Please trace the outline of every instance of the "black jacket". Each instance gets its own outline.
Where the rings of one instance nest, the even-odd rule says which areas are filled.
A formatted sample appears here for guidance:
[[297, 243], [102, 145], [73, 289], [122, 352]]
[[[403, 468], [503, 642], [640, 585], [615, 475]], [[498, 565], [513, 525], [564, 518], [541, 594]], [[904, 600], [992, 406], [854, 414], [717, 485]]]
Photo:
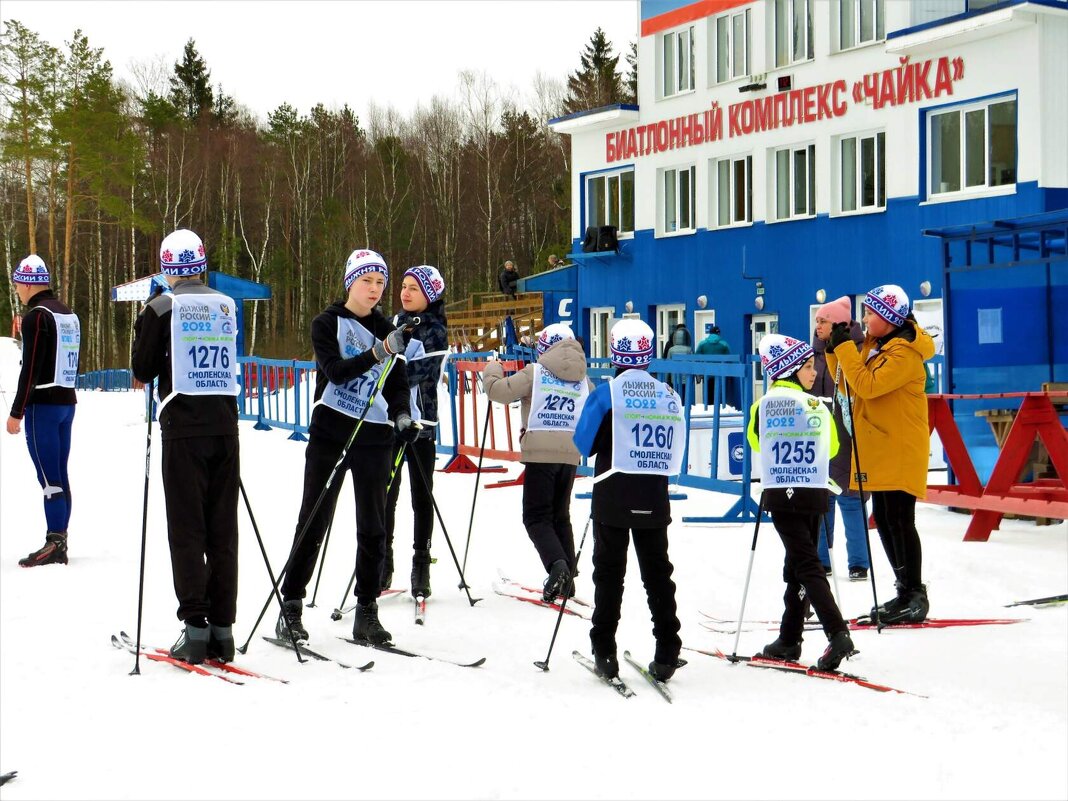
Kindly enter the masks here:
[[[438, 391], [445, 354], [405, 363], [408, 383], [410, 387], [418, 386], [420, 403], [424, 420], [431, 421], [438, 421]], [[431, 353], [448, 351], [447, 326], [444, 309], [444, 301], [440, 298], [417, 315], [421, 322], [411, 330], [411, 338], [422, 342], [426, 353]], [[394, 325], [401, 327], [409, 324], [414, 316], [402, 310], [393, 320]], [[430, 437], [434, 435], [432, 429], [424, 432], [423, 436]]]
[[[830, 476], [845, 494], [858, 495], [857, 491], [849, 489], [852, 452], [852, 439], [844, 424], [843, 409], [835, 399], [831, 406], [839, 441], [839, 451], [830, 461], [829, 472]], [[826, 356], [827, 343], [814, 335], [812, 341], [814, 353], [814, 364], [816, 375], [813, 386], [808, 392], [816, 397], [835, 398], [835, 376], [828, 374]], [[859, 322], [852, 321], [850, 325], [850, 336], [859, 348], [865, 338]]]
[[[173, 378], [171, 372], [171, 322], [172, 294], [166, 293], [157, 296], [149, 302], [135, 321], [131, 363], [134, 377], [147, 384], [158, 377], [158, 394], [161, 402], [167, 399], [173, 392]], [[169, 401], [158, 417], [163, 439], [211, 436], [238, 436], [238, 411], [235, 397], [220, 395], [178, 395]], [[204, 284], [196, 277], [177, 282], [173, 289], [173, 294], [222, 294]]]
[[509, 270], [503, 267], [499, 274], [498, 282], [501, 292], [507, 295], [512, 295], [516, 294], [519, 277], [518, 269]]
[[50, 289], [33, 295], [27, 303], [28, 310], [23, 317], [21, 328], [23, 344], [22, 366], [15, 395], [9, 416], [19, 419], [23, 418], [26, 406], [32, 404], [73, 405], [77, 402], [74, 388], [52, 387], [37, 389], [37, 385], [52, 383], [55, 373], [55, 362], [57, 351], [57, 332], [55, 319], [45, 308], [59, 314], [68, 314], [72, 311], [58, 300]]
[[[329, 306], [311, 322], [311, 335], [317, 366], [314, 400], [319, 401], [329, 382], [340, 386], [365, 373], [378, 363], [370, 349], [350, 358], [342, 358], [337, 337], [337, 322], [339, 318], [355, 320], [380, 340], [395, 328], [385, 316], [375, 308], [367, 317], [358, 317], [339, 301]], [[356, 425], [356, 420], [322, 404], [314, 407], [308, 434], [345, 443]], [[403, 359], [396, 358], [381, 389], [382, 395], [388, 405], [388, 415], [393, 422], [401, 413], [410, 414], [408, 380]], [[392, 426], [368, 424], [362, 426], [353, 446], [389, 445], [393, 438]]]

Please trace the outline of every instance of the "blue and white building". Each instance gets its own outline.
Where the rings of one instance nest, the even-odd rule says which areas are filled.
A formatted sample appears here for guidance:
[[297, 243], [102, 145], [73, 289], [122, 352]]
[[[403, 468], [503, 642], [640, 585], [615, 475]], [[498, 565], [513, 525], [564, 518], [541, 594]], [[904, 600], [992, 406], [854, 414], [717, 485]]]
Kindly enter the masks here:
[[[546, 322], [570, 321], [593, 356], [605, 356], [611, 323], [630, 310], [651, 323], [662, 345], [676, 322], [685, 322], [699, 343], [707, 323], [716, 322], [734, 353], [754, 353], [762, 335], [775, 331], [810, 338], [815, 310], [823, 300], [850, 294], [859, 308], [865, 291], [884, 282], [904, 286], [923, 325], [941, 332], [950, 373], [943, 391], [969, 392], [1037, 389], [1042, 381], [1066, 381], [1067, 348], [1052, 337], [1053, 321], [1068, 319], [1068, 263], [1064, 256], [1068, 219], [1068, 3], [1064, 0], [640, 0], [638, 103], [583, 112], [549, 121], [553, 130], [570, 135], [573, 160], [573, 265], [526, 279], [525, 290], [544, 292]], [[580, 243], [588, 226], [617, 226], [619, 251], [583, 254]]]

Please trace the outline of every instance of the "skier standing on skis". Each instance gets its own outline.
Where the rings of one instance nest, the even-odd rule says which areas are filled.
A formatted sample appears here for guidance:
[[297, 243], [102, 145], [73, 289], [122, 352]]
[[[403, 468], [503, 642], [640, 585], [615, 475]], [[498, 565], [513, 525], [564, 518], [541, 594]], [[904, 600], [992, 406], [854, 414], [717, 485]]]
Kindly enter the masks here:
[[[435, 432], [438, 421], [438, 392], [444, 359], [448, 352], [447, 329], [443, 294], [446, 286], [438, 270], [429, 264], [407, 269], [402, 280], [400, 298], [403, 311], [394, 317], [393, 325], [403, 329], [410, 328], [411, 336], [405, 351], [407, 379], [411, 390], [411, 415], [424, 429], [410, 444], [399, 438], [394, 442], [391, 464], [395, 464], [401, 450], [406, 449], [414, 523], [414, 547], [411, 577], [411, 594], [416, 598], [430, 596], [431, 541], [434, 527], [433, 480], [436, 455]], [[386, 516], [387, 539], [382, 587], [391, 587], [394, 568], [393, 544], [397, 505], [402, 481], [399, 469], [388, 492]]]
[[537, 362], [506, 378], [499, 362], [490, 362], [483, 371], [483, 384], [489, 399], [503, 404], [522, 400], [521, 460], [525, 467], [523, 486], [523, 523], [547, 574], [542, 599], [548, 602], [565, 593], [573, 594], [572, 581], [576, 569], [574, 536], [570, 516], [571, 494], [577, 467], [581, 458], [571, 438], [592, 384], [588, 381], [584, 351], [568, 325], [557, 323], [548, 326], [540, 333], [536, 344]]
[[[411, 444], [420, 432], [410, 416], [409, 389], [403, 358], [405, 347], [404, 337], [377, 308], [388, 282], [388, 269], [382, 256], [368, 249], [353, 250], [347, 261], [344, 276], [346, 300], [334, 302], [311, 322], [311, 336], [317, 364], [315, 396], [306, 451], [303, 497], [285, 578], [282, 584], [283, 608], [275, 628], [278, 638], [289, 638], [290, 629], [300, 643], [310, 638], [302, 620], [302, 602], [342, 484], [343, 470], [348, 469], [353, 476], [357, 531], [354, 639], [373, 644], [388, 643], [392, 635], [379, 623], [377, 599], [381, 591], [386, 544], [385, 515], [393, 433]], [[361, 427], [312, 519], [311, 513], [357, 424]]]
[[764, 647], [761, 656], [797, 662], [801, 655], [805, 614], [810, 603], [815, 610], [829, 642], [817, 665], [820, 670], [835, 670], [854, 650], [847, 626], [835, 601], [817, 552], [820, 521], [827, 510], [830, 485], [829, 461], [839, 448], [833, 419], [823, 402], [804, 393], [815, 381], [814, 352], [808, 343], [786, 336], [771, 333], [760, 341], [759, 350], [764, 371], [773, 382], [767, 393], [752, 406], [748, 432], [749, 445], [761, 455], [762, 510], [768, 511], [785, 548], [783, 575], [786, 587], [779, 638]]
[[67, 548], [68, 525], [71, 514], [71, 493], [67, 467], [71, 444], [71, 434], [76, 402], [75, 389], [79, 366], [80, 326], [78, 317], [54, 295], [50, 288], [50, 274], [44, 261], [36, 255], [29, 255], [20, 262], [12, 277], [20, 304], [27, 308], [22, 321], [22, 366], [6, 429], [9, 434], [18, 434], [24, 419], [27, 445], [44, 494], [44, 506], [47, 528], [44, 546], [18, 561], [21, 567], [68, 563]]
[[668, 477], [681, 472], [686, 433], [679, 395], [647, 372], [656, 345], [652, 330], [640, 319], [623, 319], [613, 326], [610, 336], [612, 363], [617, 369], [615, 378], [598, 386], [589, 396], [573, 438], [583, 456], [597, 455], [591, 508], [594, 530], [593, 574], [595, 601], [590, 638], [598, 672], [609, 679], [618, 676], [616, 633], [619, 622], [631, 532], [651, 615], [656, 648], [649, 670], [656, 679], [666, 682], [676, 671], [681, 645], [672, 564], [669, 558], [667, 528], [671, 522]]
[[235, 657], [232, 625], [236, 617], [238, 569], [238, 536], [237, 507], [240, 477], [237, 395], [236, 304], [232, 298], [203, 284], [200, 277], [207, 269], [206, 251], [199, 236], [184, 228], [167, 235], [160, 247], [160, 266], [171, 293], [158, 292], [147, 304], [135, 322], [131, 364], [134, 378], [147, 384], [158, 378], [158, 413], [162, 442], [162, 468], [174, 589], [179, 603], [177, 614], [185, 629], [171, 650], [171, 656], [196, 665], [208, 657], [230, 662]]

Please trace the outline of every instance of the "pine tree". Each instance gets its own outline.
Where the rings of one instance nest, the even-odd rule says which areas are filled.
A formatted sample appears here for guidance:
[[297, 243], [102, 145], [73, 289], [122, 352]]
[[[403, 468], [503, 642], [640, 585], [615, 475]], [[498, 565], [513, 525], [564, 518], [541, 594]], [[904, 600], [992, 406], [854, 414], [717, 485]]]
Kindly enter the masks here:
[[581, 67], [568, 77], [565, 104], [565, 112], [570, 113], [592, 109], [623, 102], [626, 98], [622, 85], [621, 77], [617, 69], [619, 57], [612, 55], [612, 45], [602, 29], [598, 27], [588, 43], [580, 59]]
[[636, 104], [638, 95], [638, 69], [637, 40], [631, 42], [630, 46], [630, 50], [626, 57], [629, 68], [626, 80], [626, 84], [629, 95], [625, 100], [625, 102]]
[[210, 81], [210, 73], [205, 62], [196, 49], [195, 42], [191, 37], [186, 43], [181, 61], [174, 64], [174, 73], [170, 79], [170, 99], [175, 108], [192, 122], [199, 119], [202, 113], [213, 111], [214, 99]]

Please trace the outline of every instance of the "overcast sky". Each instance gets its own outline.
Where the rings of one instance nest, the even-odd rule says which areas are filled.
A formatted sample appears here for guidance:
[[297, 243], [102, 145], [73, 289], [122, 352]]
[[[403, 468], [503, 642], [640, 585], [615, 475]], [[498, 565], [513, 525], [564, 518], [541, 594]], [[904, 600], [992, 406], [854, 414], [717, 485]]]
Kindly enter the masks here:
[[487, 71], [504, 91], [522, 97], [531, 93], [536, 73], [561, 80], [578, 67], [581, 51], [599, 25], [620, 54], [621, 71], [626, 72], [625, 55], [638, 32], [638, 0], [217, 0], [3, 0], [0, 10], [3, 20], [16, 19], [60, 49], [78, 27], [87, 35], [91, 46], [102, 47], [118, 78], [130, 78], [131, 66], [165, 59], [168, 72], [191, 37], [210, 70], [212, 82], [262, 118], [284, 101], [306, 114], [317, 101], [334, 108], [346, 103], [364, 117], [369, 101], [394, 107], [407, 117], [419, 102], [427, 105], [434, 95], [457, 97], [458, 72], [467, 69]]

